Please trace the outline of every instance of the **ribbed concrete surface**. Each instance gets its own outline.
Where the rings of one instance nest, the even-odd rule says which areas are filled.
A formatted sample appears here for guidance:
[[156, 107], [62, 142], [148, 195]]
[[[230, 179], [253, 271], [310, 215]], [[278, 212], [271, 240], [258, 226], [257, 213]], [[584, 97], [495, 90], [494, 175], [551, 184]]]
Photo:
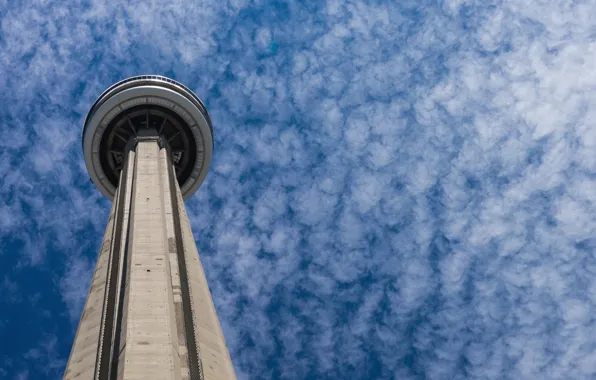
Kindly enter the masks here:
[[113, 202], [107, 226], [87, 298], [79, 324], [70, 356], [64, 376], [64, 380], [85, 379], [93, 379], [96, 363], [102, 313], [105, 296], [105, 287], [107, 275], [109, 257], [111, 253], [112, 234], [114, 225], [117, 202]]
[[137, 379], [141, 380], [158, 379], [236, 379], [235, 374], [197, 252], [177, 181], [173, 180], [173, 172], [166, 149], [161, 147], [157, 140], [146, 139], [138, 142], [135, 152], [131, 152], [120, 186], [126, 185], [115, 198], [92, 283], [65, 374], [63, 379]]
[[235, 374], [223, 334], [210, 293], [207, 282], [190, 226], [180, 191], [178, 188], [177, 193], [183, 239], [183, 249], [187, 267], [191, 298], [195, 319], [195, 328], [205, 379], [228, 379], [235, 378]]

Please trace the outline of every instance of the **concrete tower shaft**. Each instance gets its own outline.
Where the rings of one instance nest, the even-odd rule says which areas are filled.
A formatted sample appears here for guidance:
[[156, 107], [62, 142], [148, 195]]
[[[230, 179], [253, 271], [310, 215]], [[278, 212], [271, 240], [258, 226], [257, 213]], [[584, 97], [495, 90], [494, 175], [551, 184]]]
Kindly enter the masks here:
[[[94, 107], [103, 107], [97, 101], [86, 122], [83, 142], [87, 164], [95, 171], [90, 177], [107, 192], [112, 185], [113, 204], [86, 302], [63, 379], [113, 380], [118, 379], [201, 379], [236, 379], [235, 374], [199, 257], [183, 202], [183, 186], [189, 183], [187, 196], [192, 193], [204, 178], [212, 148], [211, 128], [192, 130], [192, 119], [187, 122], [188, 129], [184, 130], [179, 119], [175, 121], [178, 103], [170, 108], [173, 112], [147, 105], [126, 107], [118, 103], [109, 105], [109, 109], [118, 109], [120, 113], [107, 118], [102, 133], [101, 121], [107, 117], [94, 118]], [[202, 148], [196, 148], [194, 163], [190, 153], [191, 143], [177, 137], [186, 132], [185, 139], [194, 138], [197, 143], [194, 133], [202, 133]], [[132, 127], [128, 135], [118, 129], [123, 123]], [[118, 177], [114, 185], [106, 173], [110, 170]], [[118, 146], [116, 132], [127, 141]], [[96, 153], [93, 141], [104, 141]], [[110, 144], [105, 145], [104, 133], [110, 134]], [[201, 153], [204, 158], [199, 165], [196, 161]], [[156, 91], [152, 97], [164, 95]], [[107, 104], [114, 98], [103, 99]], [[121, 155], [118, 163], [115, 152]]]

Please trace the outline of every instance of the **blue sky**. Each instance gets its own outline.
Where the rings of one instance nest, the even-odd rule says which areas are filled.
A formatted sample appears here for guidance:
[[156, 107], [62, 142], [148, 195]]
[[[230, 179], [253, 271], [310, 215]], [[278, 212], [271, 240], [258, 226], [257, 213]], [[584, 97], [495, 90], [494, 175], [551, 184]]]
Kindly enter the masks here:
[[0, 0], [0, 369], [1, 379], [60, 379], [84, 302], [110, 205], [90, 183], [83, 163], [80, 140], [84, 117], [95, 98], [113, 82], [137, 74], [164, 74], [186, 84], [204, 100], [214, 124], [215, 150], [211, 171], [202, 187], [186, 205], [237, 374], [242, 379], [596, 379], [596, 70], [596, 1], [465, 1], [206, 1], [36, 1]]

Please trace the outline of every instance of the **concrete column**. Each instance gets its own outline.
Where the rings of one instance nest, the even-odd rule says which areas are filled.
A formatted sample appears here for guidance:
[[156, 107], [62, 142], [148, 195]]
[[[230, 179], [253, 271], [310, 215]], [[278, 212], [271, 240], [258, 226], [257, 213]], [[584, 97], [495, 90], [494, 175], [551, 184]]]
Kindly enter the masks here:
[[130, 152], [122, 173], [90, 290], [64, 377], [68, 379], [109, 380], [187, 380], [224, 380], [236, 378], [198, 254], [168, 151], [158, 138], [147, 137], [139, 139], [134, 150]]

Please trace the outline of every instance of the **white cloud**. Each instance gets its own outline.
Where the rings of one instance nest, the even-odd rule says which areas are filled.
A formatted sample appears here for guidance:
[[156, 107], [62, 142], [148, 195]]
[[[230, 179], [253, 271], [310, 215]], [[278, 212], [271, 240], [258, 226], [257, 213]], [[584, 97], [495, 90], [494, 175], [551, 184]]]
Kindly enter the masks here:
[[80, 151], [80, 128], [90, 103], [110, 83], [125, 76], [147, 72], [166, 73], [190, 85], [206, 102], [214, 121], [216, 148], [211, 173], [187, 207], [236, 367], [241, 377], [318, 378], [445, 378], [526, 379], [589, 378], [595, 372], [591, 312], [596, 304], [594, 249], [594, 167], [596, 163], [594, 122], [594, 4], [590, 2], [500, 2], [446, 1], [438, 6], [413, 1], [381, 3], [331, 0], [319, 5], [292, 3], [277, 7], [258, 3], [121, 3], [13, 5], [1, 14], [0, 64], [0, 127], [0, 237], [20, 241], [20, 264], [64, 273], [58, 285], [72, 320], [80, 312], [94, 255], [80, 253], [90, 235], [99, 242], [109, 206], [88, 183]]

